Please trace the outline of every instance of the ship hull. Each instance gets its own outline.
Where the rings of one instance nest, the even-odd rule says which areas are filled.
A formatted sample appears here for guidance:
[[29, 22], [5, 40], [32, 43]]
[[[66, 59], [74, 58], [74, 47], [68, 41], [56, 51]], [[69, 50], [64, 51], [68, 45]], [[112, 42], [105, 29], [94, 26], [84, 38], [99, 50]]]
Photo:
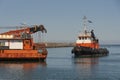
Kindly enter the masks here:
[[77, 46], [73, 48], [71, 52], [73, 53], [75, 57], [93, 57], [106, 56], [109, 54], [109, 51], [105, 48], [94, 49], [92, 48], [79, 46]]
[[47, 55], [47, 51], [41, 52], [36, 51], [38, 50], [0, 50], [0, 61], [44, 61], [46, 59]]
[[34, 62], [45, 61], [45, 59], [43, 58], [0, 58], [0, 62]]

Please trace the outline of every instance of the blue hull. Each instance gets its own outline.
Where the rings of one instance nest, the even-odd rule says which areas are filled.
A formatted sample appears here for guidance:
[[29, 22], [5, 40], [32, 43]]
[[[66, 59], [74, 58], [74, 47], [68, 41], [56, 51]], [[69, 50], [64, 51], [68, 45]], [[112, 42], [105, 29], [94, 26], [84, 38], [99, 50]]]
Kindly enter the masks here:
[[71, 52], [76, 56], [74, 57], [86, 56], [84, 57], [91, 56], [96, 56], [94, 57], [103, 56], [107, 56], [109, 53], [109, 51], [105, 48], [94, 49], [92, 48], [79, 46], [75, 46], [72, 50]]

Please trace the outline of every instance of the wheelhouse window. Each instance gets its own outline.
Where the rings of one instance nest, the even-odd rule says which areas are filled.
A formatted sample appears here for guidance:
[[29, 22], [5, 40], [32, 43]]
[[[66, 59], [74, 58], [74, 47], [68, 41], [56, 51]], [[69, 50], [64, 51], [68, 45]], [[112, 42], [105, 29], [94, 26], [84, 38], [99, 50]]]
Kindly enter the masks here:
[[88, 37], [84, 37], [85, 41], [87, 38]]
[[0, 46], [5, 46], [5, 42], [2, 40], [0, 40]]
[[81, 37], [79, 37], [79, 40], [81, 40]]
[[82, 37], [82, 40], [84, 40], [84, 37]]
[[84, 37], [79, 37], [78, 36], [79, 40], [90, 40], [92, 38], [88, 37], [85, 36], [86, 37], [82, 36]]

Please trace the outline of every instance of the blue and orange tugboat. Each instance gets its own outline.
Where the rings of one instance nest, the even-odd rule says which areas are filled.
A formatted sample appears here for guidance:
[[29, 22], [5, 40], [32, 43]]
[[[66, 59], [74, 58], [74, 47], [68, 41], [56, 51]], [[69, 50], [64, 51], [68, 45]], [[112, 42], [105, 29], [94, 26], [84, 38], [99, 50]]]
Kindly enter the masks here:
[[105, 48], [100, 48], [99, 45], [99, 41], [96, 37], [93, 30], [89, 31], [86, 29], [87, 25], [87, 22], [93, 23], [91, 21], [87, 20], [86, 16], [84, 16], [83, 21], [84, 25], [83, 23], [84, 27], [84, 28], [83, 32], [80, 33], [77, 40], [76, 41], [75, 47], [72, 49], [72, 53], [76, 56], [74, 57], [84, 57], [91, 56], [89, 57], [93, 56], [91, 57], [105, 56], [109, 54], [109, 51]]

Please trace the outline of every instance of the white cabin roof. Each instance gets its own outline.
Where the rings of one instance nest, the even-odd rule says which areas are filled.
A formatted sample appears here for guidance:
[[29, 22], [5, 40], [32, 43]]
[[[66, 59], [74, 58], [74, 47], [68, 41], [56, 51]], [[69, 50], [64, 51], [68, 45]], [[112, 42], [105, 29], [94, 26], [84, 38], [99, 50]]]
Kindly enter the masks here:
[[77, 36], [80, 37], [91, 37], [91, 32], [85, 31], [83, 32], [82, 32]]

